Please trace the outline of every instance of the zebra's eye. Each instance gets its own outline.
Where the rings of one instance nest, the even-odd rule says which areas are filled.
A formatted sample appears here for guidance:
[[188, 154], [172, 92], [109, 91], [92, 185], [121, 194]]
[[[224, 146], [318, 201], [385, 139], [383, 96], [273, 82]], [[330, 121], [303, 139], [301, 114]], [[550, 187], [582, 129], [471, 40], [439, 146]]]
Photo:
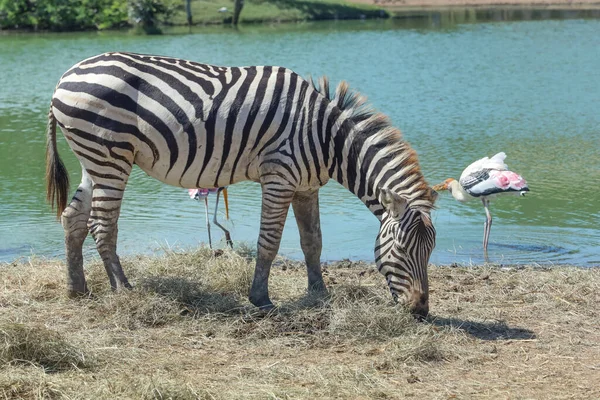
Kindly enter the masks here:
[[396, 242], [395, 245], [395, 251], [398, 255], [402, 256], [406, 256], [407, 254], [403, 246], [400, 245], [399, 242]]

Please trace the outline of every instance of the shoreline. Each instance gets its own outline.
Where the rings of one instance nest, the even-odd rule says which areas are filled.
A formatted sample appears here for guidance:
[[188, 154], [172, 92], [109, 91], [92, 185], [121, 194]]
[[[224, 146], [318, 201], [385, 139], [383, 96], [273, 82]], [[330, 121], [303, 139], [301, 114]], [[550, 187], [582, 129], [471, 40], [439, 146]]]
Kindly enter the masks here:
[[[247, 26], [289, 24], [306, 22], [393, 19], [407, 19], [429, 17], [434, 17], [440, 14], [467, 14], [476, 19], [469, 18], [471, 22], [489, 20], [500, 21], [586, 18], [600, 18], [600, 2], [596, 0], [572, 2], [568, 1], [520, 0], [347, 0], [346, 5], [361, 7], [349, 14], [323, 14], [310, 17], [297, 17], [275, 16], [244, 19], [240, 22], [240, 27]], [[0, 35], [14, 33], [51, 33], [74, 32], [109, 32], [128, 31], [136, 28], [132, 26], [111, 29], [59, 30], [12, 28], [6, 28], [0, 29]], [[205, 20], [194, 23], [190, 28], [216, 27], [220, 26], [229, 27], [227, 20]], [[175, 22], [161, 25], [167, 29], [188, 27], [188, 24]]]
[[437, 11], [443, 11], [448, 9], [465, 8], [500, 8], [533, 9], [537, 8], [548, 9], [589, 9], [591, 10], [600, 9], [600, 1], [596, 0], [577, 0], [579, 1], [559, 0], [347, 0], [349, 3], [369, 6], [381, 7], [387, 10], [420, 9], [429, 9]]
[[[450, 263], [428, 263], [428, 268], [434, 269], [439, 268], [467, 268], [482, 268], [509, 271], [517, 271], [525, 269], [533, 269], [541, 271], [548, 271], [562, 268], [587, 270], [591, 271], [600, 268], [600, 264], [592, 264], [556, 263], [549, 262], [545, 264], [535, 262], [517, 263], [484, 262], [478, 263], [468, 263], [452, 262]], [[183, 256], [205, 251], [207, 247], [201, 246], [196, 248], [189, 248], [149, 253], [123, 253], [120, 257], [128, 261], [141, 258], [158, 260], [171, 256]], [[321, 268], [344, 269], [371, 268], [376, 272], [377, 268], [374, 260], [342, 258], [337, 260], [327, 260], [321, 261]], [[9, 261], [0, 261], [0, 269], [12, 267], [19, 265], [30, 265], [34, 263], [61, 263], [66, 268], [64, 257], [48, 256], [33, 255], [19, 256]], [[273, 262], [273, 268], [304, 268], [305, 263], [303, 259], [292, 258], [278, 254]], [[247, 259], [255, 259], [254, 251], [249, 252], [245, 249], [234, 249], [233, 252]], [[84, 263], [88, 264], [97, 262], [97, 255], [93, 254], [88, 256], [84, 255]], [[228, 251], [230, 249], [216, 249]]]
[[513, 10], [566, 10], [564, 11], [576, 10], [587, 11], [600, 10], [600, 3], [586, 3], [566, 4], [552, 3], [548, 4], [536, 3], [525, 3], [521, 4], [515, 3], [476, 3], [472, 4], [449, 4], [443, 5], [427, 4], [415, 5], [417, 4], [396, 5], [392, 5], [386, 8], [391, 11], [415, 10], [440, 11], [451, 11], [463, 9], [490, 9]]

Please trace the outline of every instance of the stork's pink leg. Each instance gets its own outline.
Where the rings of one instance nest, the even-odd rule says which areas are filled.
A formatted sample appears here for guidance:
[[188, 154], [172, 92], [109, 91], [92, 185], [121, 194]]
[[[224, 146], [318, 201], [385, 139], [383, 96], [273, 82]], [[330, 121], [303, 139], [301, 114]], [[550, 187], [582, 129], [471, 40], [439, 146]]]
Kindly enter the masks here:
[[486, 221], [484, 227], [484, 234], [483, 245], [484, 251], [487, 257], [487, 250], [492, 223], [492, 217], [488, 207], [489, 207], [489, 200], [485, 199], [482, 199], [483, 204], [486, 212]]
[[209, 246], [212, 250], [212, 244], [210, 228], [209, 216], [208, 207], [208, 196], [205, 196], [204, 199], [205, 205], [206, 223], [208, 235], [209, 245]]
[[233, 248], [233, 244], [231, 238], [230, 232], [223, 226], [218, 222], [217, 217], [218, 208], [219, 204], [219, 200], [221, 192], [224, 188], [219, 188], [216, 195], [216, 203], [214, 212], [213, 217], [213, 223], [219, 227], [224, 233], [227, 245], [228, 245], [232, 248]]

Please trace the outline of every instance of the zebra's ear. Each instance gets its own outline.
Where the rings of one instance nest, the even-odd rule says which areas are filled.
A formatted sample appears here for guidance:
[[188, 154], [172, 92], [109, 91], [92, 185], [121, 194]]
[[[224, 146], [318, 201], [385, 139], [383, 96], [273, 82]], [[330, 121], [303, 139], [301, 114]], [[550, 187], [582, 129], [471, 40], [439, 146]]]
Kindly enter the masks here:
[[389, 214], [394, 218], [398, 218], [404, 214], [407, 205], [407, 201], [397, 194], [393, 192], [388, 188], [381, 188], [379, 196], [379, 201]]
[[421, 213], [421, 223], [425, 226], [429, 227], [433, 227], [433, 223], [429, 214], [425, 213]]

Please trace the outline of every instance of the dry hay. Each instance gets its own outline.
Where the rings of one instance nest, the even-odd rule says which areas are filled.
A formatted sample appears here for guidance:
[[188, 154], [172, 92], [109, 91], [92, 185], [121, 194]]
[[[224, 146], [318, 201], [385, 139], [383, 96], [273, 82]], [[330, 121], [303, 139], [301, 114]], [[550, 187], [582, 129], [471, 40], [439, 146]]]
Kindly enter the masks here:
[[112, 294], [101, 262], [92, 262], [86, 271], [93, 296], [77, 300], [66, 298], [63, 262], [32, 259], [26, 263], [0, 264], [0, 398], [68, 399], [89, 398], [100, 399], [359, 398], [582, 398], [600, 398], [600, 330], [600, 268], [554, 267], [501, 268], [497, 266], [461, 267], [430, 267], [432, 316], [424, 323], [417, 323], [403, 308], [393, 305], [383, 278], [370, 265], [345, 261], [323, 267], [329, 295], [306, 295], [306, 274], [302, 263], [279, 259], [271, 277], [272, 298], [279, 306], [275, 313], [264, 314], [246, 301], [254, 259], [228, 251], [216, 258], [208, 248], [195, 251], [169, 253], [163, 256], [125, 258], [123, 264], [136, 289]]

